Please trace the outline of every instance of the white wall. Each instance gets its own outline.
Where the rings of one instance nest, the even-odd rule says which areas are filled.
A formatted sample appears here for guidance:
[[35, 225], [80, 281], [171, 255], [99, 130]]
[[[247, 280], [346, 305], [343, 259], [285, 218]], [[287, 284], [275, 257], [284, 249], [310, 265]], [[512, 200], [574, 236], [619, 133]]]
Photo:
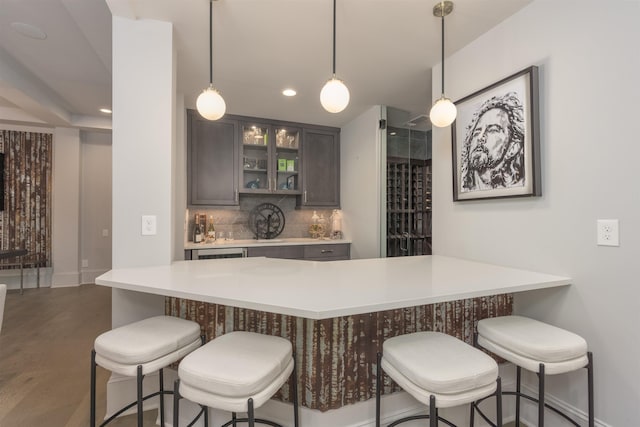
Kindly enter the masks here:
[[381, 204], [380, 189], [381, 174], [387, 170], [381, 167], [381, 155], [382, 151], [379, 124], [381, 118], [381, 107], [375, 105], [341, 129], [341, 206], [343, 213], [343, 228], [346, 239], [352, 239], [351, 255], [353, 259], [380, 257], [380, 208]]
[[[596, 394], [596, 417], [612, 426], [636, 426], [640, 417], [640, 341], [635, 327], [640, 322], [637, 257], [640, 240], [640, 201], [635, 173], [640, 155], [636, 124], [640, 94], [638, 79], [640, 75], [640, 2], [617, 0], [604, 3], [593, 1], [550, 1], [538, 0], [447, 59], [447, 95], [456, 100], [531, 65], [540, 66], [541, 143], [543, 196], [536, 198], [452, 203], [450, 130], [434, 130], [433, 156], [434, 160], [434, 252], [570, 276], [574, 283], [567, 289], [516, 295], [516, 311], [571, 330], [585, 337], [594, 353]], [[585, 374], [581, 374], [550, 378], [548, 383], [551, 394], [586, 412]], [[596, 222], [597, 218], [618, 218], [620, 222], [620, 247], [596, 247]], [[434, 81], [433, 93], [439, 93], [439, 82]]]
[[[112, 216], [111, 205], [112, 196], [111, 175], [112, 162], [111, 157], [111, 133], [80, 132], [81, 144], [80, 217], [80, 261], [81, 283], [94, 283], [96, 277], [110, 269], [112, 260], [111, 229]], [[86, 261], [86, 268], [82, 264], [82, 260]]]
[[80, 138], [78, 129], [64, 128], [56, 128], [54, 132], [53, 145], [53, 164], [52, 179], [53, 183], [52, 200], [52, 264], [53, 268], [52, 287], [67, 286], [72, 286], [80, 283], [79, 261], [79, 245], [80, 189], [79, 183], [80, 171]]
[[[166, 22], [137, 20], [113, 17], [113, 204], [113, 268], [166, 264], [172, 261], [172, 155], [174, 136], [175, 79], [172, 24]], [[141, 215], [157, 215], [157, 234], [153, 236], [141, 236]]]

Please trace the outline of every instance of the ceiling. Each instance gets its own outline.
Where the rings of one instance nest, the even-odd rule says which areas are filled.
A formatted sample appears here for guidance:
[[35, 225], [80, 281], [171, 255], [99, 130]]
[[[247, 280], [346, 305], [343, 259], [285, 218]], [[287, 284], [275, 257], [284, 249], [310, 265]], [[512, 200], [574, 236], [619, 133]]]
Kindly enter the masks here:
[[[216, 0], [214, 4], [214, 84], [225, 98], [228, 113], [337, 126], [346, 124], [371, 106], [381, 104], [403, 109], [414, 115], [425, 114], [431, 103], [431, 68], [440, 61], [440, 19], [432, 15], [435, 0], [337, 0], [337, 77], [343, 79], [351, 91], [351, 101], [346, 110], [337, 114], [325, 113], [319, 102], [319, 91], [331, 75], [332, 45], [332, 0]], [[208, 85], [208, 0], [0, 0], [0, 119], [29, 120], [56, 125], [108, 128], [110, 119], [97, 109], [111, 106], [111, 15], [134, 19], [149, 19], [173, 22], [178, 56], [178, 91], [184, 94], [186, 107], [194, 109], [196, 96]], [[456, 0], [453, 13], [446, 18], [446, 56], [456, 51], [533, 0]], [[48, 34], [46, 40], [35, 40], [19, 34], [10, 27], [13, 22], [31, 23]], [[287, 87], [293, 87], [299, 94], [292, 98], [285, 98], [280, 92]]]

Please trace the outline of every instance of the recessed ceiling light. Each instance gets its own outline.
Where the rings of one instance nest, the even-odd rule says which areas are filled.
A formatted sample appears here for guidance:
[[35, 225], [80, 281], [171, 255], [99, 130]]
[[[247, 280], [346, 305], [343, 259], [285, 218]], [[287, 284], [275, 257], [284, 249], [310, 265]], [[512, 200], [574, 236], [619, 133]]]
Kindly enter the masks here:
[[103, 113], [110, 114], [112, 113], [112, 110], [107, 108], [100, 108], [100, 110], [99, 111]]
[[393, 131], [389, 133], [390, 136], [394, 136], [397, 134], [395, 133], [397, 132]]
[[25, 23], [19, 22], [14, 22], [9, 25], [13, 30], [22, 35], [30, 38], [39, 40], [43, 40], [47, 38], [47, 34], [39, 28], [33, 25]]
[[294, 89], [288, 88], [284, 90], [283, 89], [282, 93], [284, 96], [291, 97], [295, 96], [297, 93]]

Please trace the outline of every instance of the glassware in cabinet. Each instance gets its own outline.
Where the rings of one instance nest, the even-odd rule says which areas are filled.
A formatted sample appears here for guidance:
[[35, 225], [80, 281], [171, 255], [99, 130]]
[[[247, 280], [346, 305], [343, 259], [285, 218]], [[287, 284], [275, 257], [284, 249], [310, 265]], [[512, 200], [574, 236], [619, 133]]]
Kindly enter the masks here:
[[300, 130], [296, 128], [278, 127], [275, 130], [275, 191], [282, 193], [294, 193], [298, 194], [300, 190], [299, 176], [300, 172]]
[[242, 137], [241, 151], [242, 157], [241, 178], [242, 192], [253, 192], [258, 193], [269, 192], [271, 180], [269, 163], [270, 163], [269, 143], [270, 135], [270, 127], [266, 125], [246, 123], [242, 125], [241, 139]]

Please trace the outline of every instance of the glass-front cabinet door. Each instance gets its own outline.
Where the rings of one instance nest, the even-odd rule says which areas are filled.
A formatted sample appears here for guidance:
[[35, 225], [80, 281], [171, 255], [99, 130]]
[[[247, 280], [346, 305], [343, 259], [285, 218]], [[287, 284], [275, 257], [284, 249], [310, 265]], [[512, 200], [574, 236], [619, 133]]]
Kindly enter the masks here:
[[278, 192], [300, 194], [300, 169], [301, 165], [300, 158], [300, 129], [283, 127], [277, 127], [275, 131], [275, 190]]
[[252, 123], [242, 122], [241, 143], [241, 193], [260, 193], [300, 194], [299, 174], [301, 165], [300, 160], [300, 130], [296, 128], [291, 128], [260, 123]]
[[268, 193], [271, 189], [271, 181], [269, 163], [270, 159], [269, 152], [270, 127], [267, 125], [251, 123], [243, 123], [241, 135], [241, 157], [242, 161], [241, 174], [241, 193]]

